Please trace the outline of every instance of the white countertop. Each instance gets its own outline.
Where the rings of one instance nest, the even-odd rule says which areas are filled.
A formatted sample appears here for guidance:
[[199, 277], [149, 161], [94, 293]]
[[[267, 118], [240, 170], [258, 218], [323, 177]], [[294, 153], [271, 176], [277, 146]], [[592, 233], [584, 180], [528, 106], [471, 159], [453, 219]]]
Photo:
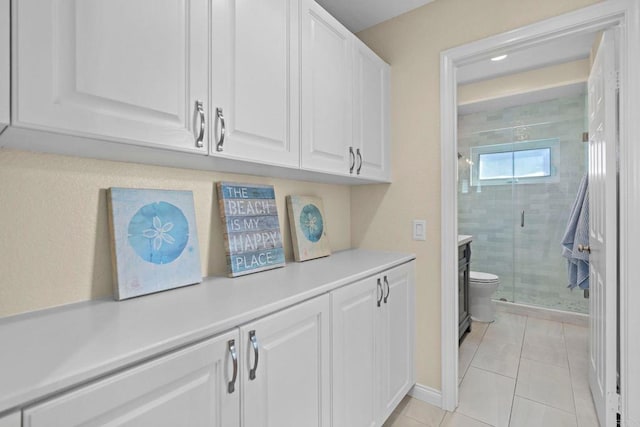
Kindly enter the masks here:
[[458, 235], [458, 246], [459, 246], [463, 245], [472, 241], [473, 237], [472, 235]]
[[300, 263], [289, 263], [286, 267], [236, 278], [218, 277], [205, 278], [201, 284], [118, 302], [111, 300], [97, 300], [0, 319], [0, 413], [25, 405], [54, 393], [136, 363], [147, 358], [172, 350], [201, 339], [213, 336], [265, 315], [327, 292], [342, 286], [415, 259], [415, 255], [376, 251], [348, 250], [333, 254], [329, 257]]

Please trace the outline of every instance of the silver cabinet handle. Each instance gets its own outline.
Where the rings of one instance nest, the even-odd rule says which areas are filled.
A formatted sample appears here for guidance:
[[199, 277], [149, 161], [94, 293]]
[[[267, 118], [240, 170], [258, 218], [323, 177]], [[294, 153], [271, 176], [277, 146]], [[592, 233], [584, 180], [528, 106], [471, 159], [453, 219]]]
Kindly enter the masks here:
[[253, 368], [250, 369], [249, 375], [249, 379], [251, 380], [255, 380], [256, 376], [256, 371], [258, 366], [258, 362], [259, 352], [257, 339], [256, 335], [255, 330], [253, 330], [249, 332], [249, 339], [253, 348], [254, 352], [254, 363]]
[[223, 146], [226, 132], [225, 119], [223, 115], [223, 109], [221, 108], [216, 108], [216, 117], [220, 122], [221, 127], [220, 128], [220, 137], [216, 144], [216, 151], [221, 152], [223, 151]]
[[195, 142], [198, 148], [203, 148], [203, 141], [205, 130], [206, 123], [205, 120], [205, 114], [203, 104], [201, 101], [196, 100], [196, 111], [199, 117], [200, 123], [200, 130]]
[[233, 371], [232, 378], [228, 384], [228, 393], [231, 394], [235, 391], [235, 383], [237, 378], [238, 370], [238, 363], [237, 354], [235, 346], [235, 340], [228, 340], [228, 350], [230, 354], [233, 364]]
[[384, 297], [384, 302], [386, 305], [389, 296], [390, 294], [390, 286], [386, 274], [384, 277], [384, 284], [386, 285], [387, 291], [386, 295]]
[[377, 307], [380, 307], [382, 302], [384, 293], [380, 278], [378, 278], [377, 281], [377, 293], [379, 290], [379, 297], [377, 300]]
[[522, 210], [521, 215], [521, 227], [524, 227], [525, 225], [525, 212], [526, 211]]
[[355, 166], [355, 160], [356, 162], [354, 151], [353, 152], [353, 147], [349, 147], [350, 162], [349, 173], [352, 174]]
[[363, 161], [362, 155], [360, 150], [359, 147], [356, 151], [356, 154], [359, 160], [359, 163], [357, 169], [357, 175], [359, 175], [362, 167]]

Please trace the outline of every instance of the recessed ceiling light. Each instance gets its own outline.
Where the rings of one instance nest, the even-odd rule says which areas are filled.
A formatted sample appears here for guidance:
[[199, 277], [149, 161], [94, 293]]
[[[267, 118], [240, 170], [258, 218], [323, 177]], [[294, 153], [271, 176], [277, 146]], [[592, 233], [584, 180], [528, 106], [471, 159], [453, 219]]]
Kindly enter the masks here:
[[504, 60], [507, 56], [505, 53], [504, 55], [502, 55], [491, 58], [491, 61], [497, 62], [498, 61]]

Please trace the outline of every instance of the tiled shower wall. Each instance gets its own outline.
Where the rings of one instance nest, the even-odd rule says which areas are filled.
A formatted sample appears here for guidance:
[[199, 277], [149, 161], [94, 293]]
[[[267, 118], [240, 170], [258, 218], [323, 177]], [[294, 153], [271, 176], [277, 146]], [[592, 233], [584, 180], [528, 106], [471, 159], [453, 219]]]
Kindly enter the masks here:
[[[585, 95], [580, 95], [494, 111], [487, 111], [459, 116], [458, 151], [463, 156], [458, 162], [458, 225], [460, 234], [473, 234], [471, 269], [499, 275], [501, 284], [495, 298], [514, 302], [583, 313], [588, 313], [588, 301], [580, 290], [567, 290], [567, 262], [561, 255], [561, 241], [581, 178], [586, 173], [587, 159], [587, 144], [582, 141], [582, 133], [586, 131]], [[556, 148], [552, 152], [552, 178], [539, 183], [511, 183], [478, 186], [471, 182], [471, 147], [543, 139], [557, 138]], [[521, 211], [525, 212], [525, 226], [521, 226]]]

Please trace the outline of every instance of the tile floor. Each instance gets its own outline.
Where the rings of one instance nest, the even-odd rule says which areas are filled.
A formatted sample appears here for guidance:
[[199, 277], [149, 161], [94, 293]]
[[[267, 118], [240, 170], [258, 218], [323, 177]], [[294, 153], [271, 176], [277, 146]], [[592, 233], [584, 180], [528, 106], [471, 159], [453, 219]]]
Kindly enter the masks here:
[[489, 324], [473, 323], [471, 332], [464, 340], [459, 351], [459, 407], [452, 413], [407, 396], [383, 426], [385, 427], [419, 427], [430, 426], [455, 427], [520, 426], [559, 427], [599, 427], [590, 393], [587, 378], [587, 327], [502, 312], [498, 312], [494, 323]]

